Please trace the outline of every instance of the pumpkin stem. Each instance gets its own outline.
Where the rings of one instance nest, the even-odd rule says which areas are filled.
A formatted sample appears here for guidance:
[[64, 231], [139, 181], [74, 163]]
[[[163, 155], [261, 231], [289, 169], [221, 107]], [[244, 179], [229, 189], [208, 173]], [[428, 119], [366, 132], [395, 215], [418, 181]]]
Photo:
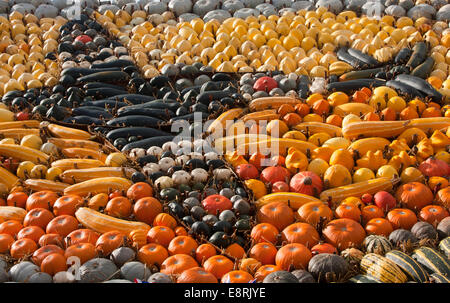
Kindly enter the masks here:
[[308, 176], [304, 178], [303, 184], [306, 185], [311, 185], [312, 183], [312, 179]]

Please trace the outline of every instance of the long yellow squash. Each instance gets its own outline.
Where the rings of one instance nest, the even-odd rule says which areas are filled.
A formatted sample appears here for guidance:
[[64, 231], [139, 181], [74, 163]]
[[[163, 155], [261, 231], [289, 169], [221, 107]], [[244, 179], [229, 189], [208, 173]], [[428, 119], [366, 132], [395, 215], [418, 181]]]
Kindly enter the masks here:
[[250, 102], [249, 107], [251, 111], [259, 111], [269, 109], [277, 109], [283, 105], [284, 104], [289, 104], [293, 106], [302, 102], [301, 101], [292, 97], [287, 97], [281, 96], [283, 97], [265, 97], [254, 99]]
[[74, 147], [72, 148], [68, 148], [62, 149], [62, 152], [65, 157], [72, 158], [90, 158], [98, 160], [103, 162], [104, 163], [106, 161], [107, 155], [100, 150], [95, 150], [87, 148], [80, 148]]
[[410, 121], [362, 121], [360, 122], [355, 122], [347, 124], [343, 127], [342, 132], [345, 138], [349, 139], [353, 139], [363, 137], [378, 137], [389, 138], [397, 136], [401, 134], [407, 127]]
[[93, 230], [100, 233], [105, 233], [111, 231], [118, 231], [123, 233], [128, 236], [133, 230], [143, 230], [147, 231], [150, 230], [150, 226], [142, 222], [130, 221], [120, 219], [110, 216], [101, 213], [92, 209], [84, 207], [80, 207], [76, 212], [75, 215], [78, 221], [85, 227]]
[[342, 130], [340, 127], [326, 123], [318, 122], [304, 122], [294, 126], [294, 129], [297, 130], [301, 131], [308, 132], [311, 134], [321, 133], [323, 132], [329, 134], [330, 136], [337, 137], [341, 137], [342, 135]]
[[95, 167], [97, 168], [79, 169], [70, 169], [65, 171], [61, 174], [59, 176], [63, 182], [70, 184], [78, 183], [97, 178], [114, 177], [121, 177], [125, 178], [130, 179], [132, 175], [136, 170], [132, 168], [124, 167]]
[[78, 129], [62, 126], [55, 124], [49, 124], [47, 127], [51, 135], [58, 138], [73, 139], [89, 140], [92, 136], [91, 134], [85, 131]]
[[290, 147], [294, 147], [304, 153], [307, 153], [307, 149], [311, 151], [318, 147], [314, 144], [309, 142], [286, 138], [272, 138], [270, 139], [262, 140], [258, 140], [258, 142], [251, 142], [247, 143], [237, 146], [237, 150], [238, 154], [245, 154], [249, 152], [252, 153], [263, 150], [268, 149], [272, 150], [278, 147], [278, 151], [281, 155], [285, 155]]
[[259, 199], [255, 202], [257, 209], [267, 204], [274, 202], [281, 202], [287, 204], [292, 208], [296, 210], [305, 204], [311, 202], [322, 202], [318, 199], [312, 196], [307, 195], [299, 193], [289, 192], [279, 192], [275, 193], [272, 193], [264, 196]]
[[37, 120], [26, 120], [22, 121], [18, 121], [4, 122], [0, 122], [0, 130], [9, 129], [29, 128], [39, 128], [40, 122]]
[[380, 191], [387, 191], [392, 189], [393, 185], [396, 181], [392, 180], [388, 178], [382, 177], [360, 182], [338, 187], [333, 188], [323, 191], [320, 195], [320, 200], [334, 203], [339, 202], [343, 200], [348, 197], [356, 197], [360, 198], [364, 193], [374, 194]]
[[9, 190], [10, 190], [19, 182], [19, 178], [6, 169], [0, 166], [0, 183], [1, 183], [5, 184], [8, 189]]
[[11, 138], [15, 139], [20, 140], [25, 136], [28, 135], [34, 135], [39, 136], [40, 134], [40, 130], [36, 128], [32, 128], [28, 129], [24, 128], [10, 128], [8, 129], [0, 129], [0, 136], [6, 138]]
[[334, 108], [334, 114], [344, 117], [349, 114], [354, 114], [358, 116], [361, 116], [366, 114], [370, 112], [375, 112], [375, 109], [371, 106], [367, 104], [363, 103], [351, 102], [352, 103], [347, 103], [339, 105]]
[[47, 190], [56, 192], [61, 193], [63, 193], [65, 189], [69, 186], [69, 184], [50, 180], [44, 179], [28, 179], [24, 181], [25, 188], [26, 187], [34, 191], [40, 191]]
[[245, 110], [242, 108], [235, 108], [227, 111], [223, 113], [216, 119], [210, 124], [207, 130], [208, 133], [216, 135], [215, 132], [216, 134], [221, 136], [223, 135], [223, 131], [226, 130], [227, 122], [228, 121], [233, 121], [237, 118], [244, 113]]
[[133, 183], [129, 180], [124, 178], [118, 177], [107, 177], [103, 178], [98, 178], [89, 180], [76, 184], [70, 186], [64, 189], [64, 194], [66, 195], [73, 194], [82, 196], [86, 196], [90, 194], [107, 193], [117, 190], [122, 191], [126, 191]]
[[240, 135], [234, 136], [230, 136], [219, 138], [214, 141], [214, 146], [217, 150], [221, 150], [225, 152], [227, 150], [234, 150], [236, 146], [243, 144], [254, 142], [258, 142], [260, 140], [264, 140], [271, 139], [271, 137], [267, 135], [263, 134], [242, 134]]
[[21, 161], [30, 161], [34, 163], [44, 163], [48, 161], [49, 157], [48, 155], [38, 150], [31, 148], [19, 145], [11, 144], [0, 144], [0, 155], [2, 156], [11, 157], [17, 159]]
[[358, 152], [361, 156], [365, 155], [368, 151], [372, 151], [383, 150], [386, 146], [390, 144], [391, 142], [385, 138], [377, 137], [373, 137], [369, 138], [366, 138], [357, 140], [352, 143], [348, 148], [350, 151], [358, 151]]
[[249, 113], [241, 117], [240, 120], [241, 120], [245, 122], [252, 121], [256, 122], [261, 121], [267, 121], [267, 123], [274, 119], [278, 119], [281, 117], [280, 116], [275, 109], [268, 109], [270, 110], [265, 110]]
[[28, 212], [24, 209], [20, 207], [8, 206], [0, 206], [0, 217], [3, 221], [12, 220], [18, 221], [22, 223], [27, 213]]
[[411, 119], [409, 124], [408, 124], [407, 128], [418, 128], [424, 131], [425, 132], [439, 130], [446, 128], [450, 126], [450, 117], [432, 117], [430, 118], [421, 118]]
[[52, 138], [48, 138], [48, 140], [47, 141], [55, 145], [59, 148], [61, 149], [66, 148], [78, 147], [79, 148], [87, 148], [95, 150], [100, 150], [102, 147], [102, 145], [96, 142], [87, 140], [71, 139]]
[[52, 162], [51, 166], [59, 168], [63, 171], [70, 169], [84, 169], [97, 167], [104, 166], [104, 162], [94, 159], [82, 159], [72, 158], [70, 159], [63, 159]]

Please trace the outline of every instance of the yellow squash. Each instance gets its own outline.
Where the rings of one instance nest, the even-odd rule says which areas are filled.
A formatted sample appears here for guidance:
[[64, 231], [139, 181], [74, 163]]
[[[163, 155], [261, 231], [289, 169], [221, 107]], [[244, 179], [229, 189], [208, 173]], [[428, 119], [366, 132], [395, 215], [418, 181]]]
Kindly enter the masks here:
[[91, 139], [92, 135], [85, 131], [73, 128], [62, 126], [55, 124], [49, 124], [47, 127], [51, 135], [58, 138], [73, 139], [87, 140]]
[[1, 183], [5, 184], [9, 191], [10, 190], [19, 182], [19, 178], [15, 175], [11, 173], [11, 172], [0, 166], [0, 183]]
[[65, 195], [73, 194], [83, 196], [91, 195], [101, 193], [109, 193], [117, 190], [120, 191], [126, 191], [133, 183], [129, 180], [124, 178], [118, 177], [106, 177], [102, 178], [98, 178], [89, 180], [76, 184], [70, 186], [65, 189], [64, 192]]
[[102, 152], [103, 151], [97, 150], [97, 151], [87, 148], [79, 148], [75, 147], [73, 148], [68, 148], [62, 149], [62, 152], [65, 157], [72, 158], [89, 158], [98, 160], [104, 163], [106, 161], [107, 155]]
[[76, 147], [81, 148], [86, 148], [96, 150], [100, 150], [102, 149], [102, 145], [96, 142], [87, 140], [71, 139], [51, 138], [50, 137], [47, 141], [55, 145], [60, 149]]
[[236, 108], [227, 111], [223, 113], [208, 126], [207, 132], [216, 136], [215, 132], [216, 134], [217, 132], [217, 136], [222, 136], [223, 131], [226, 130], [227, 125], [227, 121], [233, 121], [244, 113], [244, 109], [242, 108]]
[[353, 114], [357, 116], [361, 116], [366, 114], [370, 112], [375, 112], [375, 109], [371, 106], [367, 104], [363, 103], [352, 102], [350, 103], [346, 103], [335, 107], [334, 110], [334, 114], [344, 117], [349, 114]]
[[326, 133], [333, 137], [341, 137], [342, 135], [342, 130], [340, 127], [326, 123], [318, 122], [304, 122], [294, 126], [294, 129], [299, 131], [303, 131], [310, 134], [310, 135], [318, 133]]
[[255, 99], [250, 102], [249, 107], [251, 111], [257, 111], [269, 109], [277, 109], [284, 104], [289, 104], [293, 106], [297, 104], [301, 103], [301, 101], [297, 99], [290, 97], [286, 97], [283, 96], [279, 97], [264, 97]]
[[30, 135], [34, 135], [39, 136], [40, 132], [39, 129], [35, 128], [25, 129], [27, 128], [11, 128], [7, 129], [0, 129], [0, 137], [17, 139], [20, 140], [25, 136]]
[[19, 145], [9, 144], [0, 144], [0, 156], [11, 157], [17, 159], [21, 161], [30, 161], [34, 163], [44, 163], [48, 161], [49, 157], [48, 155], [38, 150], [31, 148]]
[[142, 222], [131, 221], [115, 218], [111, 216], [106, 215], [92, 209], [84, 207], [81, 207], [76, 211], [75, 215], [78, 221], [85, 227], [93, 230], [102, 234], [111, 231], [118, 231], [123, 233], [128, 236], [132, 232], [139, 229], [147, 231], [150, 230], [150, 226]]
[[37, 120], [25, 120], [23, 121], [1, 122], [0, 123], [0, 130], [8, 129], [31, 128], [39, 128], [40, 122]]
[[44, 179], [28, 179], [24, 181], [24, 186], [34, 191], [42, 191], [47, 190], [56, 192], [61, 193], [63, 193], [65, 189], [69, 186], [69, 184], [50, 180]]
[[450, 117], [432, 117], [430, 118], [421, 118], [411, 119], [409, 124], [408, 124], [407, 128], [418, 128], [424, 131], [425, 132], [439, 130], [446, 128], [450, 126]]
[[294, 139], [282, 138], [271, 138], [273, 139], [261, 140], [255, 142], [247, 143], [237, 146], [237, 152], [240, 154], [247, 154], [250, 150], [250, 154], [259, 151], [269, 150], [270, 151], [277, 152], [282, 155], [285, 155], [290, 147], [293, 147], [299, 150], [303, 153], [306, 154], [314, 150], [317, 146], [309, 142]]
[[369, 180], [338, 187], [337, 187], [323, 191], [320, 195], [320, 200], [335, 203], [339, 202], [343, 200], [348, 197], [356, 197], [360, 198], [364, 193], [374, 194], [379, 191], [387, 191], [392, 189], [393, 183], [398, 181], [396, 180], [391, 180], [387, 178], [378, 178]]
[[378, 137], [389, 138], [397, 136], [401, 134], [406, 128], [409, 122], [410, 121], [363, 121], [359, 122], [354, 122], [348, 124], [343, 127], [342, 132], [345, 138], [350, 139], [354, 139], [362, 137]]
[[320, 202], [320, 200], [312, 196], [299, 193], [289, 192], [278, 192], [276, 193], [272, 193], [264, 196], [256, 201], [256, 207], [259, 208], [267, 204], [274, 202], [281, 202], [287, 204], [292, 208], [296, 210], [306, 203], [313, 202]]
[[114, 177], [121, 177], [125, 178], [130, 179], [132, 175], [136, 170], [132, 168], [124, 167], [95, 167], [97, 168], [77, 169], [72, 169], [66, 170], [61, 174], [59, 176], [63, 182], [70, 184], [78, 183], [97, 178]]
[[12, 220], [18, 221], [23, 224], [23, 221], [27, 213], [28, 212], [24, 209], [20, 207], [8, 206], [0, 206], [0, 217], [3, 221]]
[[383, 150], [386, 146], [390, 144], [390, 141], [385, 138], [377, 137], [373, 137], [369, 138], [366, 138], [355, 141], [348, 147], [349, 150], [353, 152], [357, 151], [361, 157], [362, 156], [365, 155], [368, 151], [372, 151]]
[[52, 162], [51, 166], [60, 168], [63, 171], [70, 169], [85, 169], [89, 168], [100, 167], [105, 165], [104, 162], [94, 159], [83, 159], [72, 158], [68, 159], [63, 159]]

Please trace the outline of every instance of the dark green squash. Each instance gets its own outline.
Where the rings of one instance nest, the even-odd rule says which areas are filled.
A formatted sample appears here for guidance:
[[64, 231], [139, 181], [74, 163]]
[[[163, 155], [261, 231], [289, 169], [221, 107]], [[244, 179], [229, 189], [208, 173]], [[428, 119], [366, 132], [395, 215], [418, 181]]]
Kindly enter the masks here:
[[450, 283], [450, 278], [446, 277], [443, 275], [439, 273], [435, 273], [431, 275], [431, 280], [435, 283]]
[[367, 275], [366, 275], [359, 274], [355, 276], [351, 278], [350, 278], [348, 282], [351, 283], [380, 283], [382, 282], [378, 280], [371, 276]]
[[447, 258], [434, 249], [424, 246], [417, 249], [413, 251], [412, 258], [414, 259], [419, 263], [431, 274], [435, 273], [439, 273], [445, 276], [450, 277], [450, 264]]
[[450, 237], [448, 237], [440, 241], [439, 246], [440, 251], [448, 258], [450, 259]]

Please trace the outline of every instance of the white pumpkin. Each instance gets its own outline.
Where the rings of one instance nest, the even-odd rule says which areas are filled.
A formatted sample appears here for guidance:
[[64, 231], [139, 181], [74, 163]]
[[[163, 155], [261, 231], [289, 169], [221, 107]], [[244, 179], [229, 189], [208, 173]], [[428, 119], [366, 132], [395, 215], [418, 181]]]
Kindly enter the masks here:
[[232, 173], [229, 169], [225, 168], [218, 168], [213, 170], [213, 174], [215, 178], [220, 181], [224, 180], [228, 180], [231, 177]]
[[186, 162], [190, 160], [190, 157], [187, 155], [181, 155], [177, 157], [175, 161], [177, 165], [178, 165], [182, 166], [186, 164]]
[[129, 156], [133, 159], [139, 158], [145, 156], [146, 154], [146, 153], [145, 149], [141, 148], [133, 148], [130, 152]]
[[183, 153], [188, 153], [192, 151], [193, 145], [191, 141], [186, 140], [183, 140], [179, 141], [177, 146], [185, 152]]
[[160, 171], [160, 166], [156, 163], [147, 163], [143, 168], [143, 170], [146, 175], [150, 175], [151, 174]]
[[193, 152], [189, 154], [189, 157], [192, 159], [197, 159], [204, 160], [204, 156], [200, 153], [196, 152]]
[[192, 180], [195, 182], [200, 182], [202, 183], [207, 181], [208, 177], [208, 173], [205, 169], [201, 168], [197, 168], [191, 171]]
[[174, 142], [170, 141], [165, 143], [162, 145], [162, 148], [163, 152], [170, 151], [173, 153], [175, 153], [178, 148], [177, 144]]
[[163, 150], [161, 147], [157, 146], [153, 146], [146, 150], [147, 155], [161, 156], [160, 155], [162, 154]]
[[219, 158], [219, 155], [215, 152], [209, 152], [205, 154], [205, 161], [214, 160]]
[[165, 157], [161, 159], [160, 159], [158, 163], [160, 167], [161, 170], [166, 172], [172, 167], [175, 165], [175, 160], [169, 157]]
[[176, 16], [179, 16], [185, 13], [187, 13], [191, 12], [192, 8], [192, 4], [191, 0], [171, 0], [168, 5], [169, 10], [173, 12]]
[[172, 179], [175, 185], [186, 184], [188, 184], [189, 183], [191, 179], [191, 175], [187, 172], [183, 170], [178, 170], [180, 171], [175, 171], [172, 175]]
[[58, 154], [58, 150], [57, 146], [52, 143], [48, 142], [42, 145], [40, 149], [41, 151], [48, 155], [56, 155]]
[[171, 177], [165, 176], [163, 176], [159, 178], [155, 181], [155, 186], [160, 189], [168, 188], [173, 187], [174, 183]]

